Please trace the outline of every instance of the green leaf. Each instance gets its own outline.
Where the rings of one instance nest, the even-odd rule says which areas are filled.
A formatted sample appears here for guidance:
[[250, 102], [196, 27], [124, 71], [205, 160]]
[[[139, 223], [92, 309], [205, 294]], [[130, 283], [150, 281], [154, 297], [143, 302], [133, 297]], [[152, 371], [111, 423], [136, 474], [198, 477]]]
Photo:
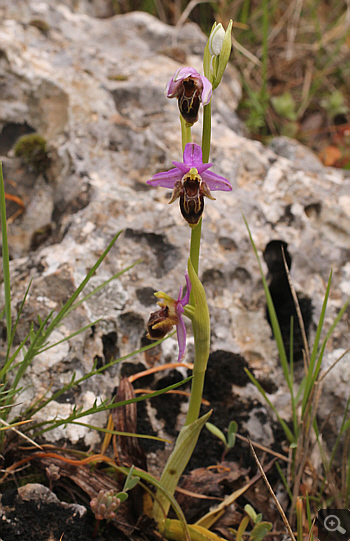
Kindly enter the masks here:
[[256, 519], [257, 515], [254, 509], [250, 504], [246, 504], [244, 508], [244, 510], [254, 523], [256, 522]]
[[122, 503], [128, 499], [128, 494], [125, 492], [121, 492], [117, 494], [116, 493], [116, 497], [120, 500], [120, 503]]
[[134, 466], [132, 466], [129, 472], [124, 485], [124, 489], [122, 489], [126, 492], [129, 490], [131, 490], [137, 485], [140, 480], [140, 478], [138, 477], [131, 477], [133, 476]]
[[208, 430], [215, 436], [223, 442], [226, 447], [227, 444], [226, 439], [224, 433], [217, 427], [211, 423], [209, 422], [208, 421], [205, 425]]
[[[190, 458], [195, 447], [201, 430], [213, 411], [209, 411], [208, 413], [190, 424], [183, 427], [178, 435], [175, 446], [164, 468], [160, 481], [163, 486], [170, 494], [174, 493], [179, 480]], [[162, 494], [157, 491], [157, 493], [152, 513], [152, 517], [159, 523], [164, 519], [164, 512], [166, 516], [170, 506], [169, 500]]]
[[231, 421], [228, 428], [227, 445], [229, 449], [233, 448], [235, 444], [236, 440], [236, 435], [238, 427], [238, 425], [236, 421]]
[[[164, 538], [170, 541], [184, 541], [184, 531], [183, 526], [180, 521], [172, 519], [166, 519], [164, 523], [164, 529], [160, 530]], [[188, 525], [188, 530], [190, 538], [190, 541], [226, 541], [217, 535], [217, 534], [195, 524], [193, 525]]]
[[247, 516], [245, 516], [242, 520], [240, 524], [237, 532], [236, 541], [241, 541], [242, 538], [247, 526], [248, 526], [249, 522], [249, 517]]
[[295, 121], [297, 119], [297, 115], [295, 111], [296, 104], [292, 96], [289, 92], [285, 92], [285, 93], [279, 96], [272, 97], [271, 100], [273, 106], [275, 110], [278, 115], [291, 121]]
[[268, 522], [262, 522], [256, 525], [255, 525], [250, 535], [250, 541], [262, 541], [266, 535], [266, 534], [270, 532], [272, 528], [272, 524]]
[[244, 368], [245, 371], [252, 382], [257, 388], [260, 392], [268, 404], [271, 409], [275, 414], [280, 424], [284, 431], [286, 436], [290, 443], [294, 443], [296, 439], [294, 434], [292, 433], [287, 424], [279, 415], [277, 410], [268, 397], [266, 393], [260, 384], [247, 368]]

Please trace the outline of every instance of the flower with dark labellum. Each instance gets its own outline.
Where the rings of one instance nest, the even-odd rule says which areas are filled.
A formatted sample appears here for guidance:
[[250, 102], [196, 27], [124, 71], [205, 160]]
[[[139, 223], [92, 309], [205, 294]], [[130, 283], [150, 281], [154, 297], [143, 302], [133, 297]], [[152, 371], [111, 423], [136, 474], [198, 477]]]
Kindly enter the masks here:
[[192, 143], [188, 143], [185, 147], [183, 158], [183, 163], [179, 162], [172, 162], [175, 168], [166, 172], [158, 173], [146, 182], [153, 186], [159, 186], [173, 189], [172, 197], [169, 203], [171, 203], [178, 198], [180, 199], [180, 208], [183, 216], [192, 228], [196, 226], [204, 210], [204, 196], [210, 199], [214, 200], [210, 191], [231, 191], [232, 187], [229, 181], [213, 172], [209, 171], [213, 164], [209, 163], [203, 164], [202, 159], [202, 151], [199, 145]]
[[193, 67], [184, 67], [179, 69], [167, 84], [166, 89], [166, 93], [167, 97], [172, 98], [176, 97], [178, 100], [178, 104], [180, 112], [187, 124], [192, 125], [198, 120], [198, 114], [200, 103], [207, 105], [210, 101], [212, 93], [212, 86], [210, 82], [205, 76], [201, 76]]
[[184, 308], [188, 304], [191, 290], [191, 283], [187, 274], [185, 276], [187, 287], [186, 295], [182, 299], [182, 286], [180, 289], [178, 299], [176, 300], [163, 292], [158, 292], [154, 295], [161, 300], [157, 303], [161, 308], [161, 309], [151, 314], [147, 325], [148, 333], [147, 337], [154, 340], [158, 340], [164, 337], [173, 327], [175, 324], [177, 332], [177, 338], [179, 346], [179, 351], [178, 362], [182, 361], [185, 355], [186, 339], [186, 328], [183, 320]]

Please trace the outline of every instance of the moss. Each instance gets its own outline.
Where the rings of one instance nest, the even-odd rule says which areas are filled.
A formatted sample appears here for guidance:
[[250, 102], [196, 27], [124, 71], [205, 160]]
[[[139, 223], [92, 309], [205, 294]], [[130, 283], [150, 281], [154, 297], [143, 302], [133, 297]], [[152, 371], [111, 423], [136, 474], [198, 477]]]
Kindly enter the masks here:
[[128, 76], [120, 74], [112, 74], [108, 76], [108, 79], [114, 81], [126, 81], [128, 80]]
[[19, 138], [15, 145], [14, 150], [16, 156], [21, 158], [26, 165], [35, 172], [42, 172], [46, 170], [50, 162], [47, 150], [46, 149], [46, 140], [41, 136], [35, 133], [33, 134], [25, 135]]
[[50, 25], [45, 21], [40, 19], [32, 19], [29, 24], [37, 28], [45, 35], [47, 35], [50, 29]]

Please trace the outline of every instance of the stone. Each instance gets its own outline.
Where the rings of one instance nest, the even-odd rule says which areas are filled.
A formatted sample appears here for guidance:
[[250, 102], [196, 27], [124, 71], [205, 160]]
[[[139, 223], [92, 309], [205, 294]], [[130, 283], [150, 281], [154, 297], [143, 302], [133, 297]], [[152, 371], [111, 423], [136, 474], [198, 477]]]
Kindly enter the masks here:
[[[69, 313], [52, 338], [57, 341], [91, 324], [84, 332], [39, 356], [25, 374], [17, 412], [29, 405], [36, 395], [46, 392], [51, 395], [69, 381], [74, 371], [82, 378], [95, 365], [102, 368], [115, 355], [126, 356], [146, 344], [146, 324], [150, 313], [157, 308], [153, 292], [162, 290], [175, 297], [184, 281], [191, 231], [181, 217], [177, 203], [168, 206], [170, 191], [147, 186], [146, 181], [157, 172], [172, 168], [171, 161], [182, 159], [177, 103], [164, 97], [165, 83], [183, 63], [199, 69], [206, 38], [198, 27], [190, 22], [180, 28], [170, 27], [146, 13], [137, 12], [111, 16], [107, 8], [108, 2], [82, 3], [33, 2], [22, 0], [14, 10], [11, 1], [3, 2], [0, 26], [0, 79], [1, 83], [0, 142], [6, 190], [19, 197], [24, 204], [20, 214], [14, 202], [8, 203], [13, 219], [9, 224], [13, 312], [15, 318], [31, 279], [32, 283], [13, 345], [18, 345], [29, 331], [29, 322], [57, 311], [85, 278], [116, 233], [123, 231], [82, 294], [88, 294], [122, 269], [138, 263]], [[235, 112], [240, 96], [240, 84], [234, 67], [230, 65], [221, 86], [214, 92], [211, 159], [214, 171], [232, 181], [233, 192], [216, 192], [216, 201], [206, 201], [201, 249], [200, 274], [207, 292], [212, 324], [212, 354], [219, 352], [243, 361], [270, 393], [271, 400], [286, 420], [290, 420], [290, 403], [275, 344], [265, 314], [265, 299], [260, 272], [243, 218], [248, 222], [265, 275], [268, 271], [261, 254], [271, 240], [284, 240], [293, 259], [292, 276], [296, 291], [311, 299], [313, 310], [309, 339], [312, 345], [331, 269], [333, 274], [323, 338], [349, 295], [350, 214], [349, 209], [350, 179], [346, 172], [324, 167], [310, 150], [289, 138], [275, 138], [269, 148], [247, 138]], [[53, 401], [49, 414], [54, 416], [60, 409], [68, 415], [73, 407], [111, 398], [119, 380], [120, 363], [84, 383], [83, 387], [61, 398], [65, 403]], [[33, 131], [46, 138], [51, 162], [45, 174], [35, 175], [13, 155], [13, 145], [19, 136]], [[177, 344], [172, 337], [151, 357], [139, 352], [127, 361], [141, 367], [177, 359]], [[336, 352], [348, 348], [348, 310], [328, 341], [324, 359], [326, 368]], [[252, 384], [239, 385], [229, 384], [234, 396], [245, 405], [255, 399], [257, 413], [267, 405]], [[100, 440], [85, 430], [77, 432], [61, 427], [59, 433], [44, 433], [48, 442], [67, 437], [75, 444], [80, 439], [87, 446]], [[346, 398], [339, 384], [341, 367], [332, 384], [332, 402], [344, 410]], [[260, 416], [254, 412], [244, 426], [253, 439]], [[193, 129], [193, 141], [201, 143], [201, 117]], [[38, 17], [49, 25], [45, 31], [29, 22]], [[321, 421], [327, 417], [327, 395], [323, 402]], [[189, 339], [187, 361], [193, 361], [193, 347]], [[164, 424], [154, 415], [155, 430], [161, 430]], [[90, 422], [105, 424], [105, 417]]]
[[85, 538], [81, 535], [84, 531], [85, 536], [89, 534], [86, 524], [86, 518], [87, 510], [83, 505], [62, 503], [50, 489], [38, 483], [28, 483], [17, 490], [9, 491], [1, 495], [0, 508], [1, 534], [3, 539], [13, 539], [20, 538], [24, 540], [32, 539], [33, 531], [42, 541], [59, 540], [68, 530], [72, 540], [79, 541]]

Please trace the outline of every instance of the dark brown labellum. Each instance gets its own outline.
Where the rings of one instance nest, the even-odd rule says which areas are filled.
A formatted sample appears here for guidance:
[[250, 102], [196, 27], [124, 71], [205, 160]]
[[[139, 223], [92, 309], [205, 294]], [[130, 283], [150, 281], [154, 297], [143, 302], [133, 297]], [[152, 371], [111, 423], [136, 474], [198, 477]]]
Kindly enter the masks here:
[[183, 80], [183, 88], [182, 92], [178, 96], [178, 104], [180, 112], [184, 119], [188, 124], [194, 124], [198, 119], [198, 114], [200, 102], [200, 93], [197, 87], [196, 83], [193, 79]]
[[184, 178], [182, 191], [180, 195], [180, 206], [181, 212], [186, 221], [190, 224], [195, 225], [197, 224], [203, 212], [204, 208], [204, 198], [201, 190], [200, 181], [189, 176], [186, 178]]
[[[167, 306], [166, 306], [151, 314], [148, 321], [147, 326], [148, 334], [148, 338], [154, 340], [158, 340], [164, 337], [167, 333], [171, 331], [173, 324], [169, 318], [169, 310]], [[156, 329], [154, 327], [157, 325]]]

